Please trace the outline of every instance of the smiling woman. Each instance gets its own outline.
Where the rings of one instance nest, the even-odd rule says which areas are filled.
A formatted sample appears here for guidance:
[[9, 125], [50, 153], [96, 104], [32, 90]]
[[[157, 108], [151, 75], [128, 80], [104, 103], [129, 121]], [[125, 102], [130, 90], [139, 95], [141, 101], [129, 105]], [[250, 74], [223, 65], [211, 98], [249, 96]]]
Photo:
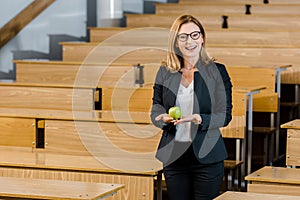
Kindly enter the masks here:
[[[205, 199], [210, 200], [218, 196], [224, 172], [224, 160], [227, 156], [226, 149], [219, 128], [223, 127], [228, 125], [232, 118], [232, 85], [228, 74], [224, 65], [216, 62], [208, 56], [205, 47], [206, 39], [206, 35], [203, 27], [197, 19], [190, 15], [184, 15], [177, 18], [172, 25], [169, 37], [169, 44], [166, 62], [163, 62], [156, 76], [152, 101], [151, 118], [154, 125], [162, 129], [163, 132], [157, 152], [156, 156], [163, 164], [163, 171], [166, 182], [168, 195], [170, 200], [180, 200], [191, 199], [196, 200]], [[182, 115], [180, 119], [174, 118], [171, 114], [166, 111], [173, 107], [180, 107], [182, 111]]]

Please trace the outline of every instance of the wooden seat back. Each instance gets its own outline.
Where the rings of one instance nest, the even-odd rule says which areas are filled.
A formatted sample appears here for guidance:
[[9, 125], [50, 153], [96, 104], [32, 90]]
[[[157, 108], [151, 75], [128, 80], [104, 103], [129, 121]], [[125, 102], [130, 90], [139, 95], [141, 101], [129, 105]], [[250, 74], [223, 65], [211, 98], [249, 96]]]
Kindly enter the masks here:
[[213, 14], [233, 15], [236, 14], [240, 15], [244, 14], [253, 15], [273, 15], [277, 16], [284, 15], [284, 16], [291, 15], [291, 16], [300, 14], [299, 11], [300, 7], [299, 4], [290, 5], [288, 4], [279, 5], [269, 4], [255, 4], [247, 3], [243, 5], [233, 4], [208, 4], [184, 3], [180, 4], [176, 3], [161, 4], [157, 3], [159, 4], [155, 4], [156, 14], [165, 14], [176, 13], [174, 14], [188, 13], [192, 14], [197, 13], [203, 13], [208, 15]]
[[95, 85], [95, 87], [108, 86], [113, 86], [118, 83], [124, 86], [130, 87], [134, 86], [134, 80], [133, 82], [134, 72], [134, 64], [129, 64], [107, 65], [99, 63], [100, 64], [87, 64], [79, 62], [59, 62], [61, 61], [54, 62], [50, 61], [46, 62], [33, 61], [15, 61], [17, 70], [16, 74], [16, 78], [18, 82], [25, 83], [31, 83], [48, 84], [73, 85], [77, 86], [84, 85]]
[[75, 108], [78, 110], [93, 110], [95, 105], [94, 88], [75, 88], [71, 86], [46, 85], [40, 84], [34, 84], [12, 83], [0, 83], [1, 90], [0, 97], [0, 107], [25, 108], [48, 109], [73, 110], [71, 109]]
[[[117, 157], [117, 153], [124, 151], [130, 154], [149, 153], [153, 155], [155, 154], [161, 135], [161, 131], [158, 129], [153, 127], [151, 128], [149, 124], [143, 124], [108, 122], [68, 121], [54, 120], [46, 120], [45, 139], [46, 144], [45, 150], [48, 152], [65, 154], [66, 155], [76, 155], [93, 156], [93, 154], [101, 156], [109, 156], [110, 153], [112, 157]], [[62, 131], [65, 134], [61, 135]]]
[[115, 63], [129, 63], [135, 65], [139, 63], [144, 63], [149, 64], [153, 63], [160, 64], [162, 60], [166, 57], [166, 52], [167, 52], [165, 47], [151, 47], [143, 46], [145, 47], [137, 46], [133, 46], [113, 45], [115, 46], [107, 45], [102, 45], [99, 43], [80, 43], [65, 42], [61, 43], [63, 46], [63, 61], [72, 61], [70, 62], [79, 61], [87, 63], [105, 63], [109, 65]]
[[13, 117], [0, 117], [0, 146], [14, 146], [29, 147], [33, 147], [35, 146], [36, 136], [36, 124], [35, 119], [31, 118]]
[[[265, 30], [256, 31], [242, 30], [221, 29], [219, 30], [207, 30], [207, 38], [206, 42], [208, 47], [255, 47], [295, 47], [300, 46], [300, 37], [298, 31], [278, 30], [279, 31]], [[169, 32], [167, 29], [155, 28], [141, 28], [137, 29], [125, 27], [112, 28], [104, 27], [97, 27], [95, 28], [90, 28], [90, 41], [93, 43], [99, 42], [112, 45], [127, 45], [148, 46], [167, 47]], [[140, 36], [140, 39], [135, 38]]]
[[246, 118], [247, 108], [246, 106], [247, 102], [247, 98], [245, 94], [246, 93], [234, 92], [232, 94], [232, 103], [233, 107], [232, 114], [232, 120], [229, 124], [229, 125], [220, 129], [223, 137], [226, 138], [230, 138], [243, 139], [245, 138], [246, 122]]
[[[223, 3], [230, 4], [247, 4], [250, 2], [247, 0], [218, 0], [211, 2], [213, 1], [207, 0], [179, 0], [178, 4], [179, 3], [183, 3], [183, 4], [187, 3], [192, 4], [190, 3], [201, 4], [225, 4]], [[287, 1], [275, 0], [270, 1], [262, 0], [251, 0], [251, 4], [280, 4], [278, 5], [287, 4], [299, 4], [299, 1], [297, 0], [285, 0]]]
[[254, 111], [259, 112], [278, 112], [278, 95], [275, 91], [275, 79], [276, 73], [274, 69], [270, 68], [258, 68], [241, 66], [241, 67], [232, 66], [228, 66], [227, 69], [232, 81], [233, 87], [256, 87], [263, 86], [267, 88], [263, 90], [260, 93], [255, 95], [254, 100]]
[[[299, 31], [300, 27], [297, 16], [285, 16], [275, 15], [271, 16], [269, 15], [265, 16], [257, 15], [246, 15], [233, 15], [227, 16], [227, 29], [232, 30], [243, 30], [254, 31], [262, 30], [260, 31], [269, 30], [278, 31], [282, 30]], [[170, 28], [173, 22], [180, 14], [125, 14], [126, 18], [127, 27], [131, 28], [152, 27], [157, 27]], [[224, 18], [221, 14], [213, 15], [199, 14], [197, 13], [193, 15], [200, 20], [206, 31], [213, 30], [220, 30], [224, 25]], [[143, 22], [147, 21], [147, 23]]]
[[140, 28], [118, 27], [110, 28], [112, 27], [94, 27], [89, 29], [90, 31], [90, 42], [97, 42], [103, 45], [122, 45], [150, 47], [166, 47], [168, 43], [169, 30], [165, 28], [146, 27]]

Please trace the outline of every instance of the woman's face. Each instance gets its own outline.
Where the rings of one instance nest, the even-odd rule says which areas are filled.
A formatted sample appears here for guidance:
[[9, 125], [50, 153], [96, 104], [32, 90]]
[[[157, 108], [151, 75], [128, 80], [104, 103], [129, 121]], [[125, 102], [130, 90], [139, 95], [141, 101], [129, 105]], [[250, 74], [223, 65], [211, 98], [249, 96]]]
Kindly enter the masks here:
[[201, 50], [203, 42], [203, 38], [199, 28], [195, 23], [189, 22], [190, 23], [183, 24], [179, 30], [177, 36], [177, 46], [180, 50], [182, 54], [182, 56], [186, 59], [193, 58], [197, 58], [198, 60], [200, 50]]

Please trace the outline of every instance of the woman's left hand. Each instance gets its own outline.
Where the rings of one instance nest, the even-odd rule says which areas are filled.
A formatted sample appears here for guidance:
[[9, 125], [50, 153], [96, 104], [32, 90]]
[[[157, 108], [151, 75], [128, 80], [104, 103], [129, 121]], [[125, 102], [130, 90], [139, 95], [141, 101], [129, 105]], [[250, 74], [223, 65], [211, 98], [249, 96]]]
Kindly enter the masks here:
[[180, 118], [182, 119], [174, 120], [174, 125], [175, 125], [186, 122], [192, 122], [196, 124], [201, 124], [202, 120], [201, 116], [198, 114], [195, 114], [187, 116]]

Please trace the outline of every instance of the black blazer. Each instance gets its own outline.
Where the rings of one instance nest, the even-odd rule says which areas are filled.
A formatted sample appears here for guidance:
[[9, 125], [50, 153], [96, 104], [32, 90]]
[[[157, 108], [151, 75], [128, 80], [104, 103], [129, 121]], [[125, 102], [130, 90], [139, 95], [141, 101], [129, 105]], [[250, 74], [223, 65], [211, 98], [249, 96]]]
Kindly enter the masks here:
[[[213, 62], [209, 64], [204, 65], [199, 63], [196, 66], [198, 70], [194, 74], [194, 99], [193, 114], [199, 114], [202, 118], [202, 122], [200, 126], [193, 123], [191, 128], [192, 132], [192, 143], [195, 155], [202, 164], [213, 163], [221, 161], [227, 158], [227, 154], [224, 142], [221, 135], [219, 128], [228, 125], [232, 118], [232, 83], [224, 65]], [[164, 130], [157, 150], [156, 157], [166, 165], [170, 164], [178, 158], [190, 144], [184, 147], [181, 146], [181, 149], [173, 148], [176, 143], [174, 140], [176, 132], [176, 128], [172, 123], [165, 125], [162, 120], [158, 121], [154, 120], [159, 114], [168, 113], [169, 108], [175, 106], [177, 94], [182, 75], [182, 72], [171, 72], [165, 67], [163, 66], [159, 68], [156, 76], [152, 101], [151, 118], [152, 121], [155, 126]]]

